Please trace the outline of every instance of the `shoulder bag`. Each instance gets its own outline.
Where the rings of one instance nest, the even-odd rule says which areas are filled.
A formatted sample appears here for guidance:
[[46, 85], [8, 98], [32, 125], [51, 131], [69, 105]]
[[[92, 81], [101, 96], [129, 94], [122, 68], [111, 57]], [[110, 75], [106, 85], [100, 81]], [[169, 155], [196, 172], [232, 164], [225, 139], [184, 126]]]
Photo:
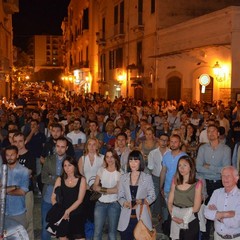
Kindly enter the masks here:
[[[89, 187], [90, 188], [86, 190], [85, 199], [86, 200], [94, 201], [94, 202], [98, 201], [98, 200], [102, 195], [102, 194], [96, 191], [94, 191], [92, 187], [93, 187], [93, 185]], [[85, 157], [83, 154], [83, 159], [82, 170], [83, 176], [85, 175], [84, 172]], [[95, 176], [93, 176], [89, 179], [88, 184], [88, 186], [90, 182], [94, 180], [95, 180]]]
[[[154, 228], [150, 231], [143, 222], [141, 218], [143, 209], [143, 204], [141, 204], [140, 207], [140, 211], [139, 220], [135, 228], [133, 233], [136, 240], [156, 240], [156, 229]], [[146, 204], [148, 211], [148, 212], [151, 218], [151, 214], [150, 209], [148, 204]]]

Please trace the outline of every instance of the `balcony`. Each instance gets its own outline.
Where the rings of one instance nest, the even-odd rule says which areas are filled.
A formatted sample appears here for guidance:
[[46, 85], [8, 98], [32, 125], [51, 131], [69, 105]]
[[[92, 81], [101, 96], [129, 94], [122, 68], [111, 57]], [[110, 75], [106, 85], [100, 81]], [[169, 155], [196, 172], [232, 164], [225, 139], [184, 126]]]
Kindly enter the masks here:
[[96, 43], [100, 46], [105, 46], [106, 45], [106, 41], [103, 33], [101, 32], [96, 32]]
[[8, 14], [13, 14], [17, 12], [19, 12], [19, 0], [3, 0], [3, 8], [5, 13]]
[[144, 29], [144, 25], [136, 25], [132, 27], [133, 32], [137, 34], [140, 33], [142, 33], [143, 35]]

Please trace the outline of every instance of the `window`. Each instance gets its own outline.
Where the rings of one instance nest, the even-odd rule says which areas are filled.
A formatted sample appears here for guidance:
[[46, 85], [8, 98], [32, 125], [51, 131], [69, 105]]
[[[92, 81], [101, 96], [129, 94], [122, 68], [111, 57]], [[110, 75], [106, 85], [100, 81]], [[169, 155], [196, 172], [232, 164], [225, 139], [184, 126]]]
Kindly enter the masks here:
[[109, 69], [111, 70], [117, 68], [121, 68], [123, 65], [123, 48], [119, 48], [114, 50], [113, 50], [109, 52]]
[[101, 54], [100, 61], [100, 79], [103, 81], [107, 80], [106, 79], [106, 75], [105, 77], [106, 70], [105, 72], [106, 68], [105, 70], [106, 64], [106, 58], [105, 54]]
[[120, 4], [115, 6], [114, 9], [114, 35], [123, 34], [124, 32], [124, 2], [123, 0]]
[[124, 1], [120, 3], [120, 33], [123, 34], [124, 32]]
[[118, 48], [116, 51], [116, 68], [122, 68], [123, 66], [123, 48]]
[[151, 14], [155, 13], [155, 0], [151, 0]]
[[119, 28], [118, 23], [118, 5], [114, 7], [114, 35], [116, 35], [120, 32], [118, 32], [118, 26]]
[[105, 40], [105, 35], [106, 27], [105, 18], [102, 18], [102, 39]]
[[89, 29], [89, 10], [87, 7], [85, 10], [84, 8], [83, 15], [82, 30], [86, 30]]
[[86, 50], [86, 62], [88, 62], [89, 58], [88, 54], [89, 56], [89, 50], [87, 45]]
[[142, 20], [143, 16], [143, 0], [138, 0], [138, 25], [143, 25], [143, 18]]
[[114, 51], [109, 51], [109, 68], [110, 70], [114, 69]]
[[114, 25], [118, 24], [118, 5], [114, 7]]

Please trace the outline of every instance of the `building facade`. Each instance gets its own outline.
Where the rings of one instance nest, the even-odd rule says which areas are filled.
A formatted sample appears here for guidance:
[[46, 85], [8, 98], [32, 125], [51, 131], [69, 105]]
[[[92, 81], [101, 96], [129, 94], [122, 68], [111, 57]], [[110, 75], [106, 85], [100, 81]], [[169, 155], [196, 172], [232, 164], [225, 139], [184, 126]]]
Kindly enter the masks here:
[[[202, 0], [192, 1], [178, 0], [180, 1], [132, 0], [85, 0], [81, 1], [71, 0], [68, 9], [68, 16], [64, 21], [62, 26], [65, 50], [65, 75], [64, 79], [71, 83], [72, 89], [79, 92], [94, 91], [104, 95], [109, 95], [112, 99], [116, 96], [131, 97], [149, 100], [153, 98], [211, 100], [220, 99], [223, 95], [226, 99], [232, 99], [238, 90], [230, 90], [236, 83], [226, 80], [232, 78], [233, 71], [237, 72], [233, 60], [232, 54], [235, 54], [228, 48], [235, 49], [238, 36], [238, 32], [231, 38], [229, 29], [237, 32], [237, 22], [231, 24], [231, 17], [235, 16], [233, 8], [225, 8], [232, 5], [239, 6], [239, 0], [218, 0], [208, 1]], [[202, 88], [199, 84], [199, 78], [203, 73], [209, 76], [204, 76], [210, 83], [205, 88], [205, 93], [201, 93]], [[218, 76], [218, 80], [214, 81], [213, 66], [215, 66], [215, 72], [220, 70], [224, 77]], [[224, 13], [230, 22], [224, 22]]]
[[[240, 76], [239, 65], [239, 53], [238, 42], [240, 38], [240, 7], [228, 7], [184, 22], [158, 31], [158, 42], [161, 43], [158, 47], [158, 54], [154, 56], [157, 60], [157, 79], [155, 91], [155, 96], [162, 96], [167, 99], [182, 99], [189, 100], [194, 99], [198, 101], [201, 100], [209, 102], [216, 100], [221, 100], [225, 103], [231, 100], [235, 101], [240, 91], [240, 84], [239, 80]], [[207, 81], [204, 92], [201, 82], [202, 77]]]
[[34, 35], [29, 42], [28, 49], [28, 53], [31, 59], [31, 64], [34, 69], [34, 76], [35, 80], [39, 81], [43, 80], [44, 81], [59, 81], [61, 77], [61, 73], [63, 70], [63, 54], [62, 47], [63, 37], [55, 35]]
[[96, 7], [95, 1], [89, 1], [85, 0], [81, 1], [76, 0], [72, 0], [68, 7], [68, 17], [63, 20], [62, 27], [63, 34], [64, 52], [65, 71], [63, 77], [64, 85], [66, 85], [69, 90], [73, 90], [77, 93], [81, 93], [93, 91], [97, 89], [98, 71], [98, 62], [96, 38], [97, 25], [96, 18], [98, 11]]
[[0, 98], [4, 97], [9, 98], [11, 97], [11, 73], [13, 65], [13, 43], [12, 20], [12, 14], [19, 12], [19, 1], [17, 0], [1, 0], [0, 3]]

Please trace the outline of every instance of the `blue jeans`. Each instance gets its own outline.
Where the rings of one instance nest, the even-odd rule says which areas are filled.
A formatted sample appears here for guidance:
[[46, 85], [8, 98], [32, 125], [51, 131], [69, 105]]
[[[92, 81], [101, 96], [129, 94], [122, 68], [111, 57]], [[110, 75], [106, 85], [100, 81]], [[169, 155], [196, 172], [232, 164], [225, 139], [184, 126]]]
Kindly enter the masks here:
[[41, 209], [41, 219], [42, 225], [41, 236], [41, 240], [51, 240], [51, 235], [48, 231], [47, 233], [46, 226], [47, 226], [46, 217], [49, 210], [51, 209], [52, 205], [53, 204], [45, 202], [42, 198]]
[[99, 201], [98, 201], [95, 206], [94, 215], [94, 226], [95, 224], [94, 233], [94, 240], [100, 240], [102, 239], [102, 235], [103, 229], [105, 222], [106, 218], [108, 221], [108, 240], [116, 240], [117, 238], [117, 229], [120, 213], [120, 204], [117, 202], [107, 203], [103, 203]]

